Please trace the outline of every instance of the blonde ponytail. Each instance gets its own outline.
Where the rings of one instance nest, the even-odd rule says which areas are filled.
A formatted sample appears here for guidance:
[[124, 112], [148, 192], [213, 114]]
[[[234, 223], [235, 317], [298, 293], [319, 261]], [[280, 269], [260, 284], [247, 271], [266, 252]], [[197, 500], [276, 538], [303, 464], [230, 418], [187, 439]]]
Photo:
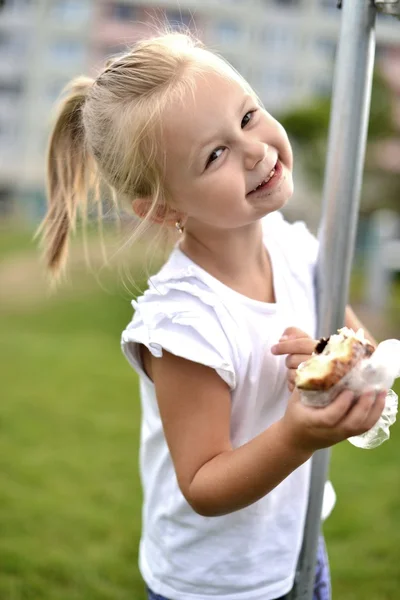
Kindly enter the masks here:
[[196, 74], [213, 70], [230, 78], [235, 76], [247, 90], [248, 84], [220, 58], [204, 49], [201, 43], [187, 35], [176, 33], [170, 33], [138, 42], [132, 49], [109, 62], [95, 80], [84, 77], [75, 78], [68, 87], [51, 136], [48, 157], [48, 212], [40, 229], [46, 252], [46, 262], [53, 275], [57, 275], [66, 263], [69, 233], [75, 226], [77, 210], [86, 216], [88, 195], [101, 208], [100, 189], [108, 189], [115, 204], [117, 199], [131, 204], [136, 198], [150, 200], [150, 206], [141, 224], [136, 227], [131, 239], [137, 239], [158, 211], [165, 214], [171, 200], [165, 182], [165, 156], [162, 121], [165, 108], [183, 99], [186, 93], [194, 91]]
[[93, 84], [93, 79], [84, 76], [73, 79], [65, 90], [65, 96], [61, 102], [49, 143], [47, 161], [47, 185], [48, 211], [38, 233], [41, 235], [45, 253], [46, 263], [53, 275], [58, 275], [65, 265], [68, 252], [69, 233], [75, 228], [77, 210], [80, 205], [86, 211], [88, 193], [95, 176], [95, 163], [87, 148], [82, 117], [82, 111], [89, 91]]

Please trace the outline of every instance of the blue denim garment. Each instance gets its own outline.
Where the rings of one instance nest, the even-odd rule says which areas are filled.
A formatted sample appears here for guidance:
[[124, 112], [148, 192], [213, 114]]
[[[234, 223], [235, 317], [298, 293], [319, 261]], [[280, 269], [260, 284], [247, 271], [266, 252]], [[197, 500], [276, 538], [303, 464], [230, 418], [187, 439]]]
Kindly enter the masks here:
[[[316, 574], [314, 587], [313, 600], [331, 600], [331, 587], [329, 565], [328, 559], [325, 546], [324, 538], [321, 536], [319, 540], [317, 554]], [[148, 589], [147, 592], [148, 596], [148, 600], [172, 600], [156, 594]], [[285, 600], [286, 596], [276, 600]]]

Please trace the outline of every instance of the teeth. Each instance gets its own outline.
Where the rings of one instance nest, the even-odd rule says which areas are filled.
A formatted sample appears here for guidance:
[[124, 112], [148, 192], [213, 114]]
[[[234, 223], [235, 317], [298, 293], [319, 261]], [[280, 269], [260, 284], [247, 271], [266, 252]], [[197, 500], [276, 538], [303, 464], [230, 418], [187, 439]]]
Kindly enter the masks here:
[[270, 181], [271, 179], [275, 174], [275, 169], [272, 169], [272, 170], [266, 180], [265, 180], [258, 185], [253, 191], [255, 191], [257, 190], [264, 185]]

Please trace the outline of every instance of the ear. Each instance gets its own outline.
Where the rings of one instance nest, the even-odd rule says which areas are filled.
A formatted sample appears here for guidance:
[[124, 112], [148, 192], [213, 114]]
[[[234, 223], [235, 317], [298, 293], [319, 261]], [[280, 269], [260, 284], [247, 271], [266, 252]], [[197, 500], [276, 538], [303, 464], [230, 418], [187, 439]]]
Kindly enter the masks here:
[[[165, 224], [168, 226], [175, 226], [176, 222], [180, 220], [183, 220], [184, 216], [182, 212], [174, 209], [166, 205], [157, 205], [149, 219], [152, 223]], [[152, 200], [144, 198], [137, 198], [132, 203], [132, 207], [134, 212], [139, 218], [143, 219], [147, 217], [151, 208]]]

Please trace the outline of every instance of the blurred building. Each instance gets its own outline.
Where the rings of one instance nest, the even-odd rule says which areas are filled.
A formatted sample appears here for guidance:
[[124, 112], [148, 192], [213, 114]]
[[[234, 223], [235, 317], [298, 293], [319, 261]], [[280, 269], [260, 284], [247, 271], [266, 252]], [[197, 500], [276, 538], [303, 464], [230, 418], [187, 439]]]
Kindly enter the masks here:
[[[173, 27], [188, 26], [210, 46], [220, 52], [249, 80], [271, 112], [278, 113], [296, 104], [305, 103], [314, 96], [331, 94], [332, 74], [340, 14], [336, 7], [336, 0], [69, 0], [6, 0], [0, 15], [0, 211], [6, 211], [11, 204], [7, 199], [19, 198], [36, 218], [43, 210], [44, 155], [54, 102], [67, 81], [79, 73], [96, 73], [107, 56], [114, 55], [167, 20]], [[400, 50], [400, 24], [392, 18], [379, 18], [378, 37], [380, 46]]]

